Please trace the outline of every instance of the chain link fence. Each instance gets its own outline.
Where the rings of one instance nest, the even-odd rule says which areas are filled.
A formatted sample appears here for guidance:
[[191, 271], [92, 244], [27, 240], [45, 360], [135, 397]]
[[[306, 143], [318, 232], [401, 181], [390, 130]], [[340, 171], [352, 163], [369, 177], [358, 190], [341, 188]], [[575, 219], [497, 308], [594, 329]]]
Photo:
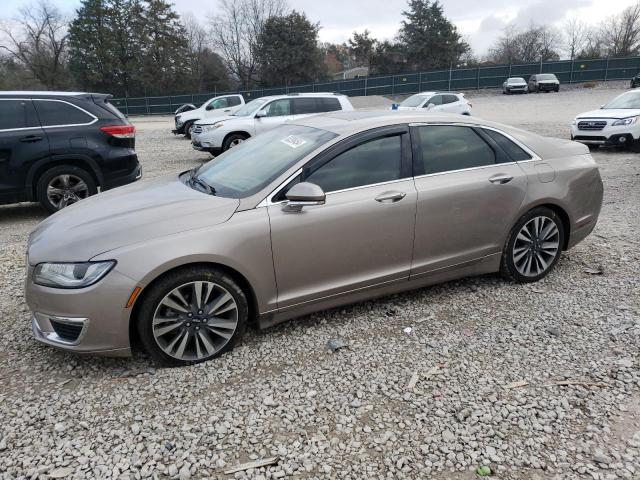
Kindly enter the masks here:
[[447, 91], [474, 90], [486, 88], [500, 88], [507, 77], [526, 77], [539, 73], [554, 73], [562, 83], [568, 84], [592, 81], [628, 80], [640, 71], [640, 57], [625, 57], [588, 60], [572, 60], [523, 64], [488, 66], [473, 68], [461, 68], [392, 75], [382, 75], [283, 87], [201, 93], [169, 96], [118, 98], [111, 100], [125, 115], [139, 115], [172, 114], [180, 106], [189, 102], [198, 106], [214, 96], [232, 93], [241, 93], [247, 101], [264, 96], [294, 93], [323, 92], [333, 92], [351, 96], [410, 94], [422, 91]]

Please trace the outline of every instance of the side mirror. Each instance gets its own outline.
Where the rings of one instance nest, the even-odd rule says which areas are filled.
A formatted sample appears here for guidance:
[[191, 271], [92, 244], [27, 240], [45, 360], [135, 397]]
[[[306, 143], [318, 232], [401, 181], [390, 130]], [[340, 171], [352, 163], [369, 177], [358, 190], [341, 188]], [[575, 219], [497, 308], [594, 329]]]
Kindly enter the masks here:
[[213, 108], [215, 107], [211, 104], [208, 104], [205, 109], [208, 111], [215, 109]]
[[283, 208], [285, 211], [296, 212], [301, 211], [304, 206], [322, 205], [325, 204], [326, 196], [322, 188], [315, 184], [307, 182], [302, 182], [295, 185], [287, 192], [286, 197], [288, 201], [284, 204]]
[[428, 111], [429, 110], [435, 107], [435, 104], [431, 103], [430, 102], [427, 106]]
[[266, 117], [267, 115], [267, 114], [266, 110], [258, 110], [260, 111], [256, 112], [255, 117], [258, 118]]

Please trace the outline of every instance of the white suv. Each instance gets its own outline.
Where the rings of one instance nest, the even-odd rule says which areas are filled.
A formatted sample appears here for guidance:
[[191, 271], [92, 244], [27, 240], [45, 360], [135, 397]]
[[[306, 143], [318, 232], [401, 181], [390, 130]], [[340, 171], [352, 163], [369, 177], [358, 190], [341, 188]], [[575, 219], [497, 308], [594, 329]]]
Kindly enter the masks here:
[[225, 95], [212, 98], [203, 103], [200, 107], [193, 110], [189, 110], [175, 115], [175, 128], [173, 131], [174, 134], [183, 134], [190, 139], [192, 129], [195, 122], [202, 119], [231, 115], [245, 104], [243, 96], [239, 94], [232, 95]]
[[422, 92], [411, 96], [398, 105], [392, 106], [392, 110], [419, 110], [424, 109], [433, 112], [442, 112], [466, 115], [471, 115], [472, 104], [465, 98], [463, 93], [456, 94], [447, 92]]
[[225, 151], [250, 137], [260, 134], [282, 124], [288, 120], [296, 119], [315, 114], [334, 111], [346, 110], [351, 111], [353, 107], [347, 97], [339, 94], [325, 93], [302, 93], [276, 96], [269, 96], [256, 99], [248, 103], [233, 115], [221, 118], [207, 119], [196, 122], [192, 132], [192, 145], [195, 150], [207, 151], [215, 155]]
[[627, 146], [635, 152], [640, 152], [640, 91], [633, 90], [624, 93], [615, 98], [610, 102], [599, 109], [582, 113], [576, 116], [571, 125], [571, 139], [586, 144], [593, 149], [600, 145], [607, 146]]

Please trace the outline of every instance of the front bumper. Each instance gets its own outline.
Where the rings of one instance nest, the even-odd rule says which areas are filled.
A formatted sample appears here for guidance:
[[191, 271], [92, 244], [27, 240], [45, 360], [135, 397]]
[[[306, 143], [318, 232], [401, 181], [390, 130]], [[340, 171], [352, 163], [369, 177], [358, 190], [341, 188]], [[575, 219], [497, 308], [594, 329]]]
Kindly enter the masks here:
[[[616, 146], [624, 146], [632, 143], [640, 138], [640, 125], [624, 126], [614, 126], [608, 125], [600, 130], [581, 130], [575, 125], [571, 125], [571, 139], [578, 142], [589, 145]], [[588, 119], [596, 122], [600, 120]], [[612, 122], [609, 119], [607, 123]], [[605, 121], [604, 119], [599, 121]]]
[[541, 84], [539, 83], [536, 88], [540, 91], [555, 91], [559, 90], [559, 84], [555, 83], [551, 84]]
[[506, 87], [506, 91], [509, 93], [526, 93], [528, 90], [529, 89], [525, 86], [519, 86], [515, 87]]
[[32, 313], [31, 322], [34, 338], [38, 341], [53, 347], [78, 353], [95, 354], [110, 356], [127, 356], [131, 354], [131, 348], [129, 334], [129, 326], [131, 310], [125, 308], [126, 303], [136, 285], [135, 281], [114, 269], [95, 285], [79, 289], [59, 289], [36, 285], [32, 280], [33, 266], [29, 266], [25, 286], [25, 296], [28, 306]]
[[142, 177], [142, 168], [139, 162], [136, 166], [129, 174], [115, 178], [105, 179], [101, 187], [101, 191], [105, 191], [114, 188], [132, 183], [138, 180]]

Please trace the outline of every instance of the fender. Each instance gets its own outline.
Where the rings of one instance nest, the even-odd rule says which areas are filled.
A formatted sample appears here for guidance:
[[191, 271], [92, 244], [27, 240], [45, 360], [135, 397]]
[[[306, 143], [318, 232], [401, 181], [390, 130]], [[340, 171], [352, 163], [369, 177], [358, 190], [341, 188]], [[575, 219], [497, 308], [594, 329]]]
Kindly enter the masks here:
[[27, 174], [25, 184], [25, 194], [29, 201], [35, 201], [34, 181], [38, 172], [44, 171], [50, 167], [67, 163], [77, 165], [81, 165], [87, 168], [92, 175], [96, 178], [98, 186], [103, 184], [103, 175], [95, 160], [86, 155], [78, 154], [66, 154], [64, 155], [53, 155], [37, 161], [31, 166]]

